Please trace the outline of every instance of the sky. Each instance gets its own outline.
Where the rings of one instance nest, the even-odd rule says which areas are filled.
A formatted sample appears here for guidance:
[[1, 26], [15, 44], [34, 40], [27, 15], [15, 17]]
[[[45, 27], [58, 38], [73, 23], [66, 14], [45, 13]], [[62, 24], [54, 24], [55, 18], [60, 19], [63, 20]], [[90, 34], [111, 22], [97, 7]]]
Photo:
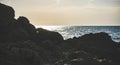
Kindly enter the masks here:
[[44, 25], [120, 25], [120, 0], [0, 0], [0, 2], [1, 2], [8, 5], [12, 6], [15, 10], [16, 17], [14, 18], [18, 18], [20, 16], [24, 16], [28, 18], [32, 24], [37, 25], [35, 26]]

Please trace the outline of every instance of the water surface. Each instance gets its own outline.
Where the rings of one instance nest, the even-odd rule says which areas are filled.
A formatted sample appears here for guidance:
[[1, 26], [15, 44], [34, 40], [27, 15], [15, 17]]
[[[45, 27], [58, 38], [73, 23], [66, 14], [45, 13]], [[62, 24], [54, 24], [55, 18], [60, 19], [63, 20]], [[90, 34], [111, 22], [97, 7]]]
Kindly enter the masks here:
[[65, 39], [76, 37], [78, 37], [86, 34], [93, 33], [106, 32], [107, 33], [112, 37], [113, 41], [118, 42], [120, 42], [120, 26], [38, 26], [48, 30], [53, 31], [59, 32], [64, 38]]

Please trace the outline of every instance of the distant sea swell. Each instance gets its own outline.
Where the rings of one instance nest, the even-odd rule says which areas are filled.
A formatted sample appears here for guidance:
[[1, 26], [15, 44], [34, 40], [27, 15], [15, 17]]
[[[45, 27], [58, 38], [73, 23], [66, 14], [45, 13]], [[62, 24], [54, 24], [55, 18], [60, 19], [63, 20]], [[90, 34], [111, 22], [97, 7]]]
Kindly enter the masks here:
[[106, 32], [107, 33], [112, 37], [113, 41], [118, 42], [120, 42], [120, 26], [39, 26], [37, 27], [41, 27], [48, 30], [53, 31], [59, 32], [64, 38], [65, 39], [76, 37], [78, 37], [86, 34], [93, 33]]

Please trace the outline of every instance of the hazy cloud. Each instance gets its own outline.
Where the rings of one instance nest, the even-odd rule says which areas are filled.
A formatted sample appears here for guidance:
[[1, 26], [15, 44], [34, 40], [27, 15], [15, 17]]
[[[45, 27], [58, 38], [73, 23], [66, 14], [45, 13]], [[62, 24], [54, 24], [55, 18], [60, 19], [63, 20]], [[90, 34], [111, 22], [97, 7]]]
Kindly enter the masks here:
[[[59, 5], [62, 6], [85, 6], [89, 4], [92, 4], [96, 6], [120, 6], [120, 0], [60, 0], [58, 1], [60, 2]], [[59, 0], [57, 0], [4, 0], [4, 2], [7, 2], [11, 4], [12, 6], [12, 4], [18, 6], [23, 6], [21, 5], [26, 6], [51, 6], [57, 4], [56, 2]], [[1, 2], [2, 0], [0, 0]]]
[[120, 7], [120, 0], [94, 0], [94, 4], [96, 5], [107, 6], [115, 6]]
[[120, 0], [4, 0], [4, 3], [6, 3], [12, 6], [12, 8], [13, 6], [16, 12], [16, 15], [17, 17], [22, 15], [23, 16], [29, 17], [28, 18], [33, 24], [38, 25], [59, 25], [76, 24], [120, 24], [120, 15], [118, 15], [120, 10]]

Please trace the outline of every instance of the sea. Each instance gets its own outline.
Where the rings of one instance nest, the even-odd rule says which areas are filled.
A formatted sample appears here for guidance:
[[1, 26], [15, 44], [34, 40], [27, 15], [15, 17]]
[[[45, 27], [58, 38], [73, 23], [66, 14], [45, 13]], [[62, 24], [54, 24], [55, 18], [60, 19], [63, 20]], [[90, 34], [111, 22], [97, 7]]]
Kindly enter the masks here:
[[118, 42], [120, 42], [120, 26], [37, 26], [37, 28], [41, 28], [46, 29], [50, 31], [53, 31], [58, 32], [62, 35], [65, 40], [70, 38], [82, 36], [86, 34], [93, 33], [97, 33], [104, 32], [108, 33], [111, 37], [113, 41]]

